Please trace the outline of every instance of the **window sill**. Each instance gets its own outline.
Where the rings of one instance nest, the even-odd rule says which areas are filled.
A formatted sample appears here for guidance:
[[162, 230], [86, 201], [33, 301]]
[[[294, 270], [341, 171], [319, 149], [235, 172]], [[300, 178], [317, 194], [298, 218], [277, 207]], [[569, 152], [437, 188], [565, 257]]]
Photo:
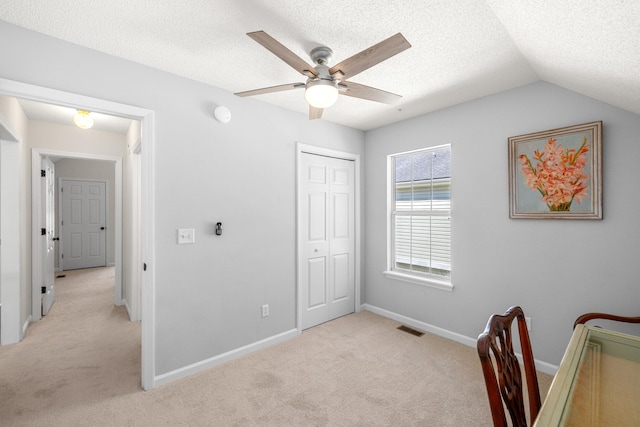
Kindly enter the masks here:
[[453, 291], [453, 285], [449, 282], [438, 280], [432, 278], [424, 277], [402, 273], [395, 271], [384, 271], [383, 274], [388, 278], [402, 281], [429, 287], [446, 291]]

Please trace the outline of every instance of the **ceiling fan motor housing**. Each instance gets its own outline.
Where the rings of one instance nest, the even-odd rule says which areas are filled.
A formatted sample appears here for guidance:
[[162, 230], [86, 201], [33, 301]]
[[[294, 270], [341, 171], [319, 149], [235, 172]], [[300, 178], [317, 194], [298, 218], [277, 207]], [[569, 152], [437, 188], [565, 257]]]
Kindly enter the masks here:
[[333, 81], [334, 79], [329, 72], [329, 67], [325, 65], [317, 65], [315, 68], [318, 74], [317, 76], [310, 77], [309, 80], [310, 81], [324, 80]]
[[331, 59], [333, 52], [329, 47], [321, 46], [315, 48], [310, 51], [310, 56], [315, 65], [328, 65]]

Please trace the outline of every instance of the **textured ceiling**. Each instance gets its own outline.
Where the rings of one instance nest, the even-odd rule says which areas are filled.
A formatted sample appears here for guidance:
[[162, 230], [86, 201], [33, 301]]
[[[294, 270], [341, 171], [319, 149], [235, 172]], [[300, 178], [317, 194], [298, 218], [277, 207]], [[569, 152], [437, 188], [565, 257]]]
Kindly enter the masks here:
[[[235, 92], [306, 80], [301, 75], [246, 35], [250, 31], [264, 30], [309, 63], [308, 51], [323, 44], [333, 49], [335, 64], [400, 31], [411, 44], [411, 48], [355, 76], [351, 81], [402, 95], [403, 99], [391, 106], [344, 96], [324, 113], [322, 119], [366, 130], [540, 80], [546, 81], [640, 114], [640, 0], [353, 0], [343, 4], [302, 0], [207, 0], [161, 1], [123, 0], [77, 2], [68, 0], [4, 0], [0, 13], [1, 20], [81, 45]], [[309, 110], [301, 90], [257, 96], [253, 98], [306, 114]]]

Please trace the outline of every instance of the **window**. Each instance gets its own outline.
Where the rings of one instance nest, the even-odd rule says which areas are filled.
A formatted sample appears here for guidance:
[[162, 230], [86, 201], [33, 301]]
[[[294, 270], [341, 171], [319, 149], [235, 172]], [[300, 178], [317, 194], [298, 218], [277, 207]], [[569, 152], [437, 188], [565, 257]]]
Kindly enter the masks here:
[[390, 178], [389, 234], [390, 238], [388, 276], [450, 290], [451, 259], [451, 146], [447, 145], [417, 151], [389, 156]]

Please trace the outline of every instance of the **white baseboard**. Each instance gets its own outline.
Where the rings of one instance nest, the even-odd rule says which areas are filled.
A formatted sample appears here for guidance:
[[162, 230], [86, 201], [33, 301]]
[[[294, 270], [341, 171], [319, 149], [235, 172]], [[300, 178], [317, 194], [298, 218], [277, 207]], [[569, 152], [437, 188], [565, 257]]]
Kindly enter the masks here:
[[123, 298], [122, 300], [122, 304], [124, 305], [128, 315], [130, 321], [131, 319], [132, 321], [132, 312], [130, 308], [127, 300]]
[[535, 359], [535, 363], [536, 367], [537, 370], [545, 373], [550, 375], [554, 375], [557, 373], [558, 367], [557, 365], [554, 365], [547, 362], [541, 361], [537, 359]]
[[24, 337], [28, 328], [28, 327], [32, 321], [32, 315], [29, 315], [24, 324], [23, 323], [22, 332], [20, 338], [21, 341]]
[[245, 346], [200, 362], [163, 374], [155, 376], [154, 383], [154, 387], [156, 387], [191, 375], [222, 364], [240, 357], [247, 354], [257, 351], [285, 341], [298, 336], [298, 329], [293, 329], [282, 333]]
[[[363, 304], [362, 309], [396, 321], [405, 325], [446, 338], [471, 347], [476, 348], [477, 339], [465, 336], [436, 326], [402, 315], [368, 304]], [[535, 359], [536, 369], [547, 374], [553, 375], [557, 372], [558, 366], [542, 361]], [[518, 358], [522, 360], [518, 353]]]
[[364, 304], [363, 309], [387, 318], [394, 320], [411, 327], [440, 336], [450, 339], [454, 341], [468, 346], [475, 347], [476, 345], [476, 339], [471, 338], [421, 321], [402, 315], [368, 304]]

